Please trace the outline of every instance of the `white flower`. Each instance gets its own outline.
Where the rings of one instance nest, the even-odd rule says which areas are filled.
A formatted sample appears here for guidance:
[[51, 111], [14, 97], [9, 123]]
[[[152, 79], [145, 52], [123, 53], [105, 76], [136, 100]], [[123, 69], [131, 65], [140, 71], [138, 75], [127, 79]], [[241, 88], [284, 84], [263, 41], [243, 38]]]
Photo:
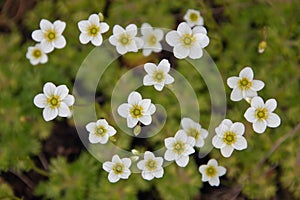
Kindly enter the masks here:
[[174, 137], [170, 137], [165, 139], [164, 141], [167, 149], [164, 155], [164, 157], [167, 161], [171, 161], [175, 160], [176, 164], [181, 167], [185, 167], [188, 164], [189, 160], [189, 155], [195, 152], [194, 148], [193, 148], [195, 144], [195, 140], [193, 137], [187, 136], [187, 134], [182, 130], [178, 130]]
[[66, 26], [66, 23], [62, 21], [58, 20], [56, 20], [53, 24], [49, 21], [43, 18], [40, 22], [40, 30], [35, 30], [32, 34], [32, 39], [36, 41], [41, 43], [41, 47], [45, 53], [48, 53], [52, 51], [56, 48], [60, 49], [66, 46], [66, 41], [63, 35], [62, 34]]
[[263, 82], [259, 80], [253, 80], [253, 76], [254, 76], [252, 69], [249, 67], [245, 67], [240, 71], [239, 76], [239, 77], [234, 76], [227, 79], [227, 83], [229, 87], [233, 89], [230, 97], [232, 101], [239, 101], [243, 99], [244, 98], [251, 98], [257, 96], [257, 91], [260, 91], [264, 86], [264, 82]]
[[187, 22], [190, 27], [196, 26], [198, 25], [202, 26], [204, 23], [204, 21], [200, 14], [200, 11], [192, 9], [188, 9], [188, 10], [184, 16], [184, 20]]
[[48, 57], [47, 54], [45, 54], [41, 48], [41, 45], [40, 44], [36, 44], [36, 45], [32, 47], [28, 47], [28, 50], [26, 54], [26, 58], [29, 59], [31, 64], [34, 65], [38, 65], [36, 64], [41, 63], [43, 64], [47, 62], [48, 61]]
[[137, 26], [134, 24], [129, 24], [125, 29], [118, 25], [115, 25], [113, 28], [113, 35], [109, 37], [109, 41], [112, 45], [116, 46], [116, 49], [118, 53], [123, 55], [124, 54], [128, 52], [136, 52], [139, 50], [138, 49], [142, 48], [143, 44], [143, 40], [140, 38], [136, 37], [137, 33]]
[[116, 134], [116, 130], [111, 126], [109, 125], [105, 119], [100, 119], [96, 122], [91, 122], [86, 125], [86, 130], [90, 133], [89, 136], [89, 141], [92, 143], [98, 143], [105, 144], [108, 142], [109, 138], [110, 137]]
[[141, 27], [142, 38], [144, 42], [143, 49], [143, 54], [144, 56], [148, 56], [150, 55], [152, 51], [157, 53], [161, 51], [162, 50], [162, 46], [160, 42], [163, 38], [163, 31], [160, 29], [153, 29], [153, 28], [150, 24], [146, 23], [143, 23]]
[[181, 127], [182, 127], [184, 132], [189, 136], [193, 137], [195, 140], [195, 146], [198, 147], [203, 147], [204, 145], [204, 140], [208, 135], [208, 131], [200, 127], [202, 126], [198, 123], [193, 121], [192, 119], [188, 118], [183, 118], [181, 121]]
[[219, 186], [220, 182], [219, 177], [225, 175], [226, 173], [226, 169], [223, 167], [222, 166], [218, 166], [218, 162], [214, 159], [210, 159], [207, 164], [208, 165], [202, 165], [199, 167], [199, 171], [202, 175], [202, 181], [204, 182], [208, 182], [212, 186]]
[[254, 131], [258, 133], [262, 133], [265, 131], [266, 127], [270, 127], [274, 128], [279, 126], [281, 122], [281, 121], [280, 117], [276, 114], [272, 112], [277, 108], [277, 101], [274, 99], [270, 99], [265, 102], [267, 103], [264, 103], [263, 99], [260, 97], [254, 97], [251, 101], [251, 107], [247, 109], [244, 115], [244, 116], [249, 122], [253, 123], [253, 127]]
[[195, 59], [201, 58], [203, 54], [203, 50], [202, 49], [206, 47], [209, 43], [209, 39], [207, 35], [203, 32], [203, 28], [198, 28], [196, 27], [192, 29], [189, 26], [186, 22], [183, 22], [178, 25], [177, 31], [173, 30], [167, 33], [166, 38], [166, 40], [169, 45], [174, 47], [173, 52], [175, 57], [179, 59], [182, 59], [188, 57]]
[[154, 104], [152, 104], [150, 99], [142, 99], [142, 97], [139, 93], [134, 91], [129, 94], [128, 99], [128, 103], [124, 103], [119, 106], [117, 112], [118, 110], [119, 115], [127, 119], [127, 125], [130, 129], [131, 128], [135, 127], [139, 121], [145, 125], [147, 125], [151, 124], [152, 120], [151, 114], [152, 116], [156, 110], [156, 108]]
[[82, 20], [78, 22], [78, 28], [80, 29], [81, 33], [79, 37], [79, 39], [82, 44], [86, 44], [91, 41], [92, 44], [96, 46], [100, 46], [102, 44], [103, 40], [102, 36], [101, 34], [106, 32], [109, 30], [109, 26], [108, 24], [104, 22], [100, 22], [99, 15], [97, 14], [93, 14], [89, 16], [88, 20]]
[[146, 63], [144, 66], [144, 68], [147, 73], [143, 80], [143, 84], [146, 86], [149, 86], [154, 85], [154, 88], [159, 91], [162, 91], [165, 84], [170, 84], [174, 82], [174, 78], [167, 73], [170, 71], [170, 64], [168, 60], [164, 59], [156, 66], [154, 63]]
[[108, 178], [108, 180], [112, 183], [114, 183], [120, 180], [121, 179], [128, 179], [128, 178], [131, 174], [130, 168], [131, 164], [131, 160], [129, 158], [125, 158], [119, 159], [121, 158], [117, 155], [114, 155], [112, 158], [112, 162], [106, 161], [108, 162], [103, 163], [103, 169], [107, 172], [109, 173]]
[[161, 157], [155, 157], [155, 156], [152, 152], [148, 151], [147, 150], [144, 154], [144, 160], [139, 161], [137, 164], [138, 169], [142, 170], [142, 177], [146, 180], [151, 180], [155, 177], [156, 178], [160, 178], [163, 176], [164, 172], [164, 170], [162, 166], [163, 162], [163, 158]]
[[44, 108], [43, 112], [43, 116], [45, 120], [45, 121], [49, 121], [53, 119], [58, 116], [63, 117], [70, 117], [72, 114], [69, 107], [73, 105], [75, 101], [74, 97], [71, 95], [67, 93], [69, 93], [69, 89], [65, 85], [61, 85], [56, 87], [53, 83], [49, 82], [44, 85], [43, 91], [44, 93], [37, 94], [34, 98], [33, 103], [39, 108]]
[[243, 135], [245, 131], [245, 127], [242, 123], [238, 122], [233, 123], [232, 121], [228, 119], [224, 119], [221, 123], [216, 129], [215, 127], [216, 135], [213, 137], [212, 142], [213, 146], [219, 149], [221, 149], [221, 154], [225, 157], [230, 157], [234, 149], [238, 150], [242, 150], [247, 148], [247, 142]]

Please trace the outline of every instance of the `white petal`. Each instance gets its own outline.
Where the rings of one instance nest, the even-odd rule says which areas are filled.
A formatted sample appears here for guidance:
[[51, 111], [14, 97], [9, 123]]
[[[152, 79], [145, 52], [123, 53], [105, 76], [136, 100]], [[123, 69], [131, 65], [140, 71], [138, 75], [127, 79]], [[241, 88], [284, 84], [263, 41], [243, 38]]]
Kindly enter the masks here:
[[245, 128], [244, 124], [243, 124], [239, 122], [235, 122], [237, 123], [233, 123], [233, 124], [230, 129], [230, 130], [238, 135], [243, 135], [245, 131]]
[[40, 30], [36, 30], [32, 32], [32, 39], [36, 41], [37, 42], [39, 42], [43, 40], [44, 38], [44, 33]]
[[174, 56], [179, 59], [181, 59], [185, 58], [189, 55], [190, 51], [189, 49], [183, 47], [182, 45], [178, 44], [174, 47], [173, 52], [174, 52]]
[[201, 128], [200, 133], [200, 138], [201, 136], [204, 140], [208, 135], [208, 131], [205, 129]]
[[117, 38], [115, 38], [117, 37], [113, 35], [109, 37], [109, 41], [112, 45], [116, 46], [118, 42]]
[[128, 44], [125, 46], [125, 47], [128, 53], [129, 52], [137, 52], [138, 50], [138, 48], [136, 42], [132, 42]]
[[131, 92], [128, 97], [128, 103], [132, 105], [138, 104], [142, 99], [142, 97], [140, 93], [133, 91], [135, 92]]
[[205, 170], [206, 172], [207, 165], [201, 165], [198, 169], [201, 174], [205, 174]]
[[114, 183], [118, 181], [119, 181], [120, 177], [114, 173], [112, 172], [114, 171], [111, 171], [108, 176], [108, 180], [112, 183]]
[[150, 86], [155, 84], [156, 83], [152, 78], [151, 76], [147, 74], [148, 75], [144, 76], [143, 81], [143, 85], [146, 86]]
[[233, 123], [230, 119], [224, 119], [222, 122], [222, 124], [228, 127], [230, 127], [234, 124]]
[[157, 67], [158, 69], [163, 70], [164, 73], [168, 73], [170, 70], [170, 64], [168, 60], [167, 59], [163, 59], [158, 65]]
[[206, 34], [200, 33], [196, 34], [195, 35], [195, 36], [201, 47], [202, 48], [206, 48], [204, 47], [208, 46], [209, 42], [210, 42], [209, 38]]
[[267, 126], [267, 122], [264, 120], [259, 120], [254, 123], [253, 124], [253, 128], [255, 132], [259, 133], [263, 133], [265, 130]]
[[232, 145], [235, 149], [240, 150], [246, 149], [247, 147], [247, 143], [246, 139], [242, 136], [238, 136], [236, 142], [233, 144]]
[[117, 111], [119, 115], [123, 117], [124, 118], [125, 118], [129, 115], [130, 105], [126, 103], [124, 103], [119, 106]]
[[259, 90], [263, 89], [263, 88], [265, 85], [263, 81], [257, 80], [253, 80], [252, 83], [252, 87], [251, 88], [256, 91], [260, 91]]
[[251, 82], [253, 79], [253, 71], [250, 67], [246, 67], [244, 68], [240, 71], [239, 76], [241, 78], [248, 78]]
[[277, 101], [274, 99], [270, 99], [266, 101], [265, 106], [269, 112], [272, 112], [276, 109], [277, 105]]
[[39, 94], [35, 96], [34, 99], [34, 103], [38, 108], [42, 108], [46, 107], [47, 103], [47, 97], [43, 94]]
[[65, 86], [67, 85], [59, 85], [58, 88], [57, 86], [55, 91], [54, 94], [59, 96], [61, 98], [59, 99], [64, 99], [66, 96], [67, 98], [67, 96], [69, 92], [69, 89]]
[[257, 96], [257, 97], [252, 98], [251, 103], [251, 107], [257, 108], [261, 108], [265, 106], [263, 99], [261, 97]]
[[158, 91], [162, 91], [164, 87], [164, 84], [159, 84], [161, 83], [157, 84], [158, 83], [154, 84], [154, 88]]
[[[206, 182], [210, 180], [210, 177], [207, 176], [205, 172], [203, 172], [202, 175], [202, 182]], [[200, 167], [201, 167], [201, 166], [200, 165]], [[206, 167], [205, 166], [205, 168], [206, 168]], [[200, 169], [199, 170], [200, 172]]]
[[47, 41], [43, 40], [41, 43], [41, 48], [45, 53], [49, 53], [53, 51], [54, 49], [54, 48], [53, 44]]
[[145, 112], [148, 110], [151, 104], [151, 100], [149, 99], [141, 99], [143, 100], [139, 101], [139, 105], [142, 106]]
[[224, 143], [222, 138], [216, 135], [215, 135], [212, 140], [212, 143], [215, 148], [219, 148], [219, 149], [224, 147], [226, 144]]
[[152, 50], [148, 49], [143, 49], [143, 51], [142, 52], [145, 57], [149, 56], [151, 54]]
[[46, 106], [43, 111], [43, 117], [45, 121], [49, 121], [55, 119], [53, 118], [57, 117], [58, 113], [58, 109], [54, 108], [56, 109], [51, 109], [50, 107]]
[[221, 166], [218, 166], [217, 168], [218, 176], [222, 176], [225, 175], [227, 170], [225, 170], [227, 169]]
[[243, 95], [242, 90], [238, 88], [234, 88], [231, 93], [230, 99], [233, 101], [239, 101], [243, 99]]
[[174, 152], [171, 150], [166, 150], [165, 154], [164, 155], [165, 160], [170, 161], [171, 161], [175, 160], [176, 156]]
[[43, 89], [43, 93], [44, 93], [46, 97], [50, 97], [50, 96], [54, 95], [56, 88], [56, 87], [52, 82], [48, 82], [44, 85]]
[[94, 132], [94, 131], [97, 126], [95, 122], [91, 122], [86, 125], [86, 130], [89, 132]]
[[180, 39], [180, 37], [178, 33], [178, 32], [173, 30], [173, 31], [168, 32], [166, 36], [166, 41], [170, 46], [174, 46], [178, 44], [180, 41], [179, 37]]
[[273, 113], [269, 113], [269, 115], [267, 119], [267, 126], [270, 127], [274, 128], [279, 126], [281, 124], [281, 120], [279, 116], [277, 114]]
[[154, 158], [154, 159], [157, 164], [157, 166], [161, 167], [164, 161], [165, 160], [161, 157], [158, 157]]
[[116, 36], [121, 34], [126, 32], [125, 31], [120, 25], [115, 25], [113, 28], [113, 35], [114, 35]]
[[127, 126], [130, 128], [132, 128], [136, 126], [138, 122], [138, 120], [134, 118], [131, 117], [127, 117]]
[[182, 22], [178, 25], [177, 30], [177, 31], [183, 34], [191, 34], [192, 32], [192, 31], [189, 25], [185, 22]]
[[101, 139], [102, 138], [93, 133], [90, 133], [89, 136], [89, 142], [93, 144], [101, 142], [100, 141]]
[[107, 131], [108, 131], [108, 135], [111, 136], [115, 135], [116, 133], [116, 129], [114, 127], [110, 126], [108, 126]]
[[134, 24], [129, 24], [126, 28], [126, 33], [127, 31], [129, 35], [130, 34], [133, 38], [134, 37], [137, 35], [137, 26]]
[[131, 159], [127, 158], [122, 158], [122, 160], [121, 158], [122, 162], [126, 168], [129, 168], [131, 165]]
[[56, 20], [53, 24], [54, 28], [57, 32], [57, 34], [62, 34], [66, 26], [66, 23], [62, 21], [58, 20]]
[[162, 169], [161, 167], [160, 169], [155, 171], [152, 173], [155, 178], [159, 178], [163, 177], [164, 171], [163, 167]]
[[157, 66], [153, 63], [146, 63], [144, 66], [145, 71], [150, 75], [151, 75], [157, 70]]
[[100, 34], [96, 35], [98, 36], [93, 37], [92, 41], [91, 39], [92, 44], [96, 46], [100, 46], [102, 44], [103, 40], [102, 35]]
[[218, 167], [216, 166], [218, 166], [218, 162], [214, 159], [210, 159], [207, 164], [207, 165], [212, 166]]
[[192, 29], [193, 34], [201, 33], [206, 34], [207, 34], [207, 31], [205, 27], [203, 26], [197, 26]]
[[135, 37], [134, 39], [137, 49], [140, 49], [144, 46], [144, 42], [141, 38]]
[[230, 157], [234, 149], [232, 146], [228, 145], [227, 145], [222, 148], [221, 149], [221, 154], [225, 157], [227, 158]]
[[127, 178], [131, 175], [131, 171], [127, 168], [126, 167], [121, 175], [120, 173], [120, 178], [125, 179], [129, 179]]
[[122, 162], [119, 156], [118, 155], [114, 155], [112, 158], [112, 162], [115, 163], [122, 163]]
[[247, 89], [249, 90], [243, 90], [242, 94], [243, 92], [243, 98], [249, 98], [256, 97], [257, 96], [257, 92], [251, 89]]
[[71, 112], [68, 106], [63, 102], [62, 103], [61, 101], [60, 106], [58, 109], [58, 115], [61, 117], [67, 117], [71, 116], [72, 113]]
[[188, 136], [186, 143], [188, 145], [190, 145], [191, 149], [190, 149], [186, 152], [190, 152], [193, 153], [196, 151], [192, 148], [195, 146], [195, 142], [196, 142], [194, 137]]
[[171, 149], [173, 148], [173, 144], [176, 142], [175, 138], [171, 137], [167, 138], [164, 140], [164, 141], [166, 148]]
[[186, 156], [187, 156], [194, 153], [195, 151], [196, 150], [192, 147], [195, 145], [190, 145], [192, 146], [187, 146], [184, 153], [182, 154]]
[[68, 106], [72, 106], [74, 104], [75, 100], [75, 99], [73, 95], [69, 95], [69, 93], [62, 101], [68, 105]]
[[106, 172], [110, 172], [112, 169], [114, 165], [114, 163], [112, 162], [106, 161], [108, 162], [103, 163], [102, 167]]
[[109, 29], [109, 25], [107, 23], [103, 22], [101, 22], [100, 25], [100, 33], [104, 33], [108, 31]]
[[127, 48], [125, 46], [121, 45], [117, 45], [116, 48], [117, 52], [122, 55], [123, 55], [128, 52]]
[[49, 21], [45, 19], [42, 19], [40, 22], [40, 27], [42, 30], [46, 30], [51, 29], [53, 28], [53, 24]]
[[174, 82], [175, 81], [173, 77], [171, 75], [167, 74], [166, 75], [165, 80], [165, 84], [170, 84]]
[[164, 34], [162, 30], [160, 29], [155, 29], [154, 32], [155, 36], [156, 34], [157, 40], [157, 41], [161, 41], [163, 38]]
[[155, 113], [156, 109], [155, 105], [151, 103], [149, 110], [149, 114], [151, 115]]
[[217, 176], [213, 177], [208, 181], [211, 186], [219, 186], [220, 182], [219, 178], [220, 177]]
[[197, 59], [202, 57], [203, 53], [201, 46], [197, 43], [193, 45], [190, 50], [189, 57], [192, 59]]
[[92, 37], [91, 37], [86, 33], [81, 33], [79, 37], [79, 39], [82, 44], [87, 44], [90, 40], [91, 42]]
[[87, 20], [82, 20], [78, 22], [78, 26], [79, 30], [83, 33], [86, 33], [87, 32], [90, 25], [90, 22]]
[[143, 171], [142, 173], [142, 177], [146, 180], [152, 180], [154, 177], [152, 173], [148, 171]]
[[93, 14], [89, 16], [88, 21], [92, 24], [99, 24], [100, 20], [98, 15], [97, 14]]
[[47, 55], [43, 53], [40, 60], [40, 63], [44, 64], [45, 63], [48, 61], [48, 56]]
[[251, 107], [247, 109], [244, 115], [244, 117], [245, 117], [247, 121], [252, 123], [258, 120], [257, 119], [255, 116], [255, 108]]
[[140, 116], [139, 121], [145, 125], [147, 125], [151, 124], [152, 120], [151, 116], [147, 115], [145, 115], [141, 117]]
[[181, 141], [186, 142], [188, 138], [187, 134], [182, 130], [178, 130], [176, 134], [175, 133], [175, 138], [178, 142], [178, 140]]
[[143, 170], [145, 166], [145, 162], [147, 161], [144, 160], [142, 160], [138, 162], [137, 165], [138, 169]]
[[144, 154], [144, 159], [146, 160], [150, 159], [154, 159], [155, 157], [153, 153], [149, 151], [146, 151]]
[[176, 159], [176, 164], [181, 167], [183, 167], [187, 166], [187, 165], [189, 161], [189, 156], [181, 156], [180, 158]]
[[231, 77], [227, 79], [227, 85], [231, 88], [236, 88], [238, 85], [239, 78], [234, 76], [235, 77]]
[[66, 45], [66, 41], [64, 37], [65, 36], [60, 35], [62, 36], [58, 36], [58, 37], [54, 42], [54, 47], [60, 49], [64, 48]]

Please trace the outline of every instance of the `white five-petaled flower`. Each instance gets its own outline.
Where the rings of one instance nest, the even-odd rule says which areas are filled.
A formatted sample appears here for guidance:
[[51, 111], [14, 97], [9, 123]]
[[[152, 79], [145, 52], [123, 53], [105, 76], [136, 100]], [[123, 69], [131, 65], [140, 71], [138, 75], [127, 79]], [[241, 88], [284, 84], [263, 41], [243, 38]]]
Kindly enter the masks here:
[[204, 145], [204, 140], [208, 135], [208, 131], [202, 128], [200, 124], [196, 122], [189, 118], [183, 118], [181, 121], [181, 126], [188, 136], [190, 136], [194, 138], [195, 140], [195, 147], [203, 147]]
[[105, 119], [100, 119], [96, 122], [91, 122], [86, 125], [86, 129], [89, 133], [89, 141], [92, 143], [98, 143], [105, 144], [108, 142], [109, 138], [110, 137], [116, 134], [116, 130], [111, 126], [109, 125]]
[[147, 150], [144, 154], [144, 160], [139, 161], [137, 164], [138, 169], [142, 170], [142, 177], [146, 180], [151, 180], [154, 178], [160, 178], [163, 176], [164, 172], [164, 170], [162, 166], [163, 162], [163, 158], [161, 157], [155, 157], [155, 156], [152, 152], [148, 151]]
[[41, 47], [45, 53], [49, 53], [55, 49], [53, 48], [57, 48], [60, 49], [66, 46], [66, 41], [63, 35], [62, 34], [66, 26], [66, 23], [62, 21], [58, 20], [56, 20], [53, 24], [49, 21], [43, 18], [40, 22], [40, 30], [35, 30], [32, 34], [32, 39], [36, 41], [41, 43]]
[[253, 80], [254, 75], [253, 70], [249, 67], [245, 67], [240, 71], [239, 76], [239, 77], [234, 76], [227, 79], [227, 83], [229, 87], [233, 89], [230, 97], [232, 101], [239, 101], [243, 99], [244, 98], [251, 98], [257, 96], [257, 91], [259, 91], [263, 88], [265, 84], [260, 80]]
[[209, 39], [206, 33], [206, 29], [203, 27], [196, 27], [192, 29], [191, 28], [186, 22], [183, 22], [178, 25], [177, 31], [173, 30], [167, 33], [166, 38], [167, 43], [171, 46], [174, 47], [173, 50], [174, 56], [179, 59], [183, 59], [184, 58], [189, 57], [192, 59], [196, 59], [201, 58], [203, 54], [203, 50], [202, 49], [206, 47], [209, 43]]
[[277, 108], [277, 101], [274, 99], [270, 99], [268, 100], [264, 103], [263, 99], [260, 97], [253, 97], [251, 101], [251, 107], [247, 109], [244, 115], [244, 116], [249, 122], [253, 123], [253, 127], [254, 131], [258, 133], [262, 133], [265, 131], [266, 127], [270, 127], [274, 128], [279, 126], [281, 122], [281, 121], [280, 117], [276, 114], [272, 112]]
[[48, 82], [44, 85], [43, 89], [43, 93], [37, 94], [34, 98], [34, 103], [37, 107], [42, 108], [44, 108], [43, 113], [43, 118], [47, 121], [53, 120], [54, 118], [58, 116], [63, 117], [70, 117], [72, 114], [69, 107], [73, 105], [75, 101], [75, 100], [73, 96], [68, 94], [69, 90], [65, 85], [61, 85], [56, 87], [53, 83], [49, 82]]
[[136, 37], [137, 33], [137, 26], [134, 24], [129, 24], [125, 29], [118, 25], [115, 25], [113, 28], [113, 35], [109, 37], [109, 42], [116, 47], [117, 52], [122, 55], [128, 52], [136, 52], [139, 50], [138, 49], [142, 48], [144, 42], [143, 41], [141, 38]]
[[161, 51], [162, 50], [162, 46], [160, 42], [163, 38], [164, 35], [162, 30], [160, 29], [154, 29], [151, 25], [147, 23], [143, 23], [141, 27], [142, 38], [144, 42], [143, 48], [143, 52], [142, 50], [144, 56], [148, 56], [150, 55], [152, 51], [157, 53]]
[[242, 150], [247, 148], [247, 142], [243, 135], [245, 131], [245, 127], [242, 123], [238, 122], [233, 123], [232, 121], [228, 119], [224, 119], [221, 123], [217, 128], [215, 128], [216, 135], [213, 137], [212, 142], [213, 146], [217, 148], [221, 149], [221, 153], [225, 158], [230, 157], [234, 149], [238, 150]]
[[147, 74], [143, 79], [143, 83], [145, 86], [149, 86], [154, 85], [154, 88], [159, 91], [162, 91], [165, 84], [170, 84], [174, 82], [174, 78], [170, 75], [168, 73], [170, 70], [170, 64], [168, 60], [164, 59], [156, 66], [154, 63], [146, 63], [144, 66], [144, 68], [147, 73]]
[[188, 9], [188, 10], [184, 16], [184, 20], [188, 23], [188, 25], [192, 27], [195, 26], [202, 26], [204, 23], [204, 21], [201, 15], [200, 16], [200, 11], [192, 9]]
[[214, 159], [210, 159], [207, 164], [208, 165], [202, 165], [199, 167], [199, 171], [202, 175], [202, 181], [204, 182], [208, 182], [212, 186], [219, 186], [220, 182], [219, 177], [225, 175], [226, 173], [226, 169], [223, 167], [218, 165], [218, 162]]
[[28, 47], [28, 50], [26, 54], [26, 58], [29, 59], [31, 64], [33, 65], [37, 65], [39, 63], [43, 64], [47, 62], [48, 61], [48, 57], [47, 54], [45, 54], [41, 48], [41, 45], [39, 44], [34, 45], [36, 46]]
[[120, 180], [121, 179], [128, 179], [128, 178], [131, 174], [130, 168], [131, 164], [131, 160], [129, 158], [125, 158], [119, 159], [121, 158], [117, 155], [114, 155], [112, 158], [112, 162], [108, 161], [104, 163], [103, 164], [103, 168], [105, 171], [109, 173], [108, 178], [108, 180], [112, 183], [114, 183]]
[[156, 110], [156, 109], [155, 105], [151, 103], [151, 99], [142, 99], [142, 97], [140, 93], [134, 91], [129, 94], [128, 99], [128, 103], [124, 103], [119, 106], [117, 112], [118, 110], [119, 115], [127, 119], [127, 125], [130, 129], [131, 128], [135, 127], [139, 121], [145, 125], [147, 125], [151, 124], [152, 120], [151, 114], [152, 116]]
[[80, 29], [81, 33], [79, 37], [79, 39], [82, 44], [86, 44], [91, 41], [92, 44], [96, 46], [100, 46], [102, 44], [103, 40], [102, 36], [101, 34], [106, 32], [109, 30], [109, 26], [108, 24], [104, 22], [100, 22], [99, 15], [97, 14], [93, 14], [89, 16], [88, 20], [82, 20], [78, 22], [78, 28]]
[[174, 137], [170, 137], [165, 139], [164, 141], [167, 149], [164, 155], [165, 160], [170, 161], [174, 161], [175, 159], [176, 164], [181, 167], [185, 167], [188, 164], [189, 160], [189, 155], [195, 152], [194, 148], [193, 148], [195, 144], [195, 140], [193, 137], [187, 136], [187, 134], [182, 130], [178, 130]]

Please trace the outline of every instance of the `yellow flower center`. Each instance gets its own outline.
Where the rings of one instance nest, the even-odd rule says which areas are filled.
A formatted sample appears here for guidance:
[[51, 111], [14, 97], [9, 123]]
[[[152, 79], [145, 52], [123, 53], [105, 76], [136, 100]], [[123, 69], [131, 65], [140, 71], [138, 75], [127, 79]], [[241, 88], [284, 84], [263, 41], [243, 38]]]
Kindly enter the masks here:
[[178, 140], [175, 144], [174, 142], [173, 149], [178, 155], [180, 155], [184, 152], [185, 148], [185, 144], [183, 142], [179, 141]]
[[165, 76], [163, 71], [161, 70], [157, 70], [153, 73], [153, 77], [152, 77], [154, 81], [158, 82], [162, 82], [164, 80]]
[[189, 128], [191, 129], [188, 129], [187, 134], [190, 136], [195, 138], [195, 140], [199, 140], [198, 139], [200, 135], [200, 133], [197, 129], [193, 128]]
[[42, 55], [42, 53], [40, 49], [36, 49], [32, 52], [32, 56], [36, 58], [40, 58]]
[[143, 116], [143, 107], [139, 105], [133, 105], [129, 112], [130, 112], [131, 116], [134, 118], [139, 118]]
[[238, 84], [240, 88], [240, 89], [245, 90], [251, 89], [249, 88], [252, 86], [252, 82], [247, 78], [243, 78], [239, 80]]
[[215, 166], [210, 166], [206, 168], [205, 172], [208, 177], [213, 177], [217, 175], [217, 171]]
[[121, 163], [117, 163], [113, 166], [113, 170], [115, 174], [122, 174], [124, 170], [124, 165]]
[[227, 144], [228, 145], [234, 144], [236, 141], [236, 133], [232, 132], [233, 131], [229, 131], [225, 133], [223, 137], [223, 142]]
[[122, 34], [119, 38], [119, 43], [120, 43], [124, 46], [129, 45], [131, 43], [131, 39], [129, 35], [127, 34]]
[[47, 100], [48, 105], [49, 104], [51, 108], [58, 108], [60, 105], [61, 100], [60, 100], [59, 96], [54, 95], [50, 96]]
[[154, 46], [157, 42], [157, 39], [155, 35], [150, 35], [148, 38], [148, 43], [150, 46]]
[[101, 126], [96, 127], [95, 130], [95, 134], [100, 137], [103, 137], [106, 133], [107, 131], [105, 127], [100, 125]]
[[191, 13], [190, 16], [190, 20], [194, 22], [198, 20], [199, 17], [198, 17], [197, 13]]
[[196, 40], [196, 39], [193, 35], [189, 34], [184, 34], [180, 39], [183, 45], [183, 46], [188, 47], [189, 47], [189, 48], [193, 46], [193, 45]]
[[56, 39], [56, 31], [52, 30], [48, 30], [45, 35], [45, 36], [48, 41], [49, 42], [50, 42]]
[[146, 167], [148, 171], [153, 171], [157, 169], [157, 163], [154, 161], [156, 160], [150, 159], [145, 163], [145, 167]]
[[256, 118], [258, 118], [258, 120], [263, 120], [268, 118], [268, 110], [265, 108], [257, 108], [255, 112]]
[[88, 31], [89, 35], [95, 37], [93, 36], [97, 36], [98, 32], [99, 34], [100, 28], [98, 26], [92, 25], [93, 26], [89, 27]]

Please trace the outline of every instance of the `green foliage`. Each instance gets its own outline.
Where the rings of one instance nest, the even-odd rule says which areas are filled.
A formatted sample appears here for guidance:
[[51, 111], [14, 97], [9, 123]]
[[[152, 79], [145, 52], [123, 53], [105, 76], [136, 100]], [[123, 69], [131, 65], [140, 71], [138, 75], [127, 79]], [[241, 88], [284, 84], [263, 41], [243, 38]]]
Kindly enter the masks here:
[[[105, 12], [105, 20], [110, 26], [109, 32], [103, 35], [106, 40], [110, 35], [114, 24], [119, 24], [123, 27], [133, 22], [139, 27], [145, 21], [154, 26], [174, 29], [185, 13], [187, 9], [191, 8], [200, 10], [205, 22], [211, 42], [206, 49], [218, 67], [225, 84], [228, 77], [235, 75], [245, 66], [252, 66], [256, 79], [263, 80], [266, 84], [264, 90], [258, 93], [265, 99], [276, 98], [278, 102], [277, 112], [282, 120], [282, 125], [276, 129], [269, 129], [262, 135], [254, 133], [250, 124], [242, 117], [249, 104], [245, 102], [233, 102], [228, 100], [227, 118], [245, 123], [246, 127], [245, 136], [248, 142], [248, 149], [243, 151], [235, 151], [229, 159], [222, 157], [219, 150], [213, 149], [208, 156], [217, 159], [219, 163], [227, 168], [226, 178], [220, 178], [223, 185], [229, 187], [241, 186], [241, 193], [249, 199], [273, 199], [278, 191], [284, 191], [296, 199], [300, 199], [300, 150], [299, 129], [288, 135], [300, 122], [299, 92], [300, 88], [300, 36], [300, 4], [294, 0], [287, 3], [266, 0], [256, 2], [231, 0], [199, 1], [143, 1], [129, 0], [101, 1], [69, 0], [51, 1], [42, 0], [37, 2], [33, 10], [27, 12], [20, 23], [11, 24], [12, 29], [10, 34], [0, 34], [0, 58], [1, 62], [0, 73], [0, 172], [3, 173], [13, 169], [20, 173], [39, 170], [32, 160], [42, 152], [43, 144], [53, 133], [56, 122], [62, 119], [46, 123], [41, 117], [42, 111], [33, 105], [33, 99], [36, 94], [41, 92], [44, 82], [51, 81], [57, 84], [66, 84], [70, 89], [80, 65], [93, 48], [91, 44], [85, 45], [79, 43], [77, 21], [88, 18], [91, 13]], [[142, 179], [139, 174], [132, 174], [128, 180], [122, 180], [114, 184], [108, 182], [107, 173], [102, 170], [101, 164], [84, 150], [72, 163], [61, 155], [56, 158], [52, 158], [45, 179], [37, 184], [34, 195], [47, 199], [138, 199], [138, 193], [155, 190], [160, 199], [192, 199], [200, 196], [203, 185], [196, 161], [191, 156], [189, 165], [183, 169], [173, 164], [165, 168], [164, 178], [148, 182]], [[140, 54], [129, 54], [114, 62], [105, 72], [97, 88], [97, 94], [105, 101], [95, 105], [98, 117], [103, 117], [118, 129], [116, 145], [127, 150], [135, 148], [143, 152], [148, 148], [157, 149], [163, 147], [163, 139], [174, 135], [178, 129], [181, 117], [179, 111], [180, 105], [171, 91], [165, 90], [159, 94], [152, 88], [138, 89], [143, 95], [164, 106], [168, 116], [166, 124], [159, 134], [147, 139], [140, 144], [133, 145], [132, 138], [125, 134], [117, 127], [111, 114], [110, 96], [120, 77], [129, 69], [149, 61], [158, 63], [161, 58], [155, 54], [145, 59]], [[31, 66], [25, 55], [28, 47], [34, 44], [30, 37], [31, 31], [38, 29], [40, 18], [66, 21], [67, 25], [64, 35], [67, 41], [67, 46], [50, 54], [48, 63], [44, 65]], [[211, 99], [203, 78], [186, 61], [174, 61], [174, 68], [188, 79], [196, 94], [201, 112], [199, 120], [205, 129], [210, 122]], [[0, 199], [15, 199], [11, 185], [0, 178]], [[266, 37], [267, 47], [263, 55], [257, 52], [258, 45]], [[71, 120], [65, 121], [69, 127], [75, 126]], [[228, 98], [231, 92], [226, 85], [226, 93]], [[187, 92], [183, 89], [182, 96]]]

